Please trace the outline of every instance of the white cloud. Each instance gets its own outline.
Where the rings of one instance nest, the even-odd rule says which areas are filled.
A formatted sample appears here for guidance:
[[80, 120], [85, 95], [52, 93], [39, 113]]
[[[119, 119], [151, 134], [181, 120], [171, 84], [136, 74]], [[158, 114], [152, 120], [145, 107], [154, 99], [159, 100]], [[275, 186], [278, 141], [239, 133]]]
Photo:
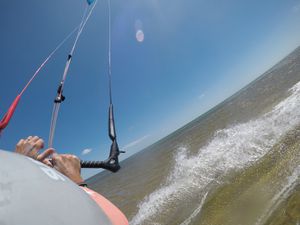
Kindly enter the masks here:
[[205, 94], [202, 94], [198, 96], [198, 100], [200, 100], [204, 98], [205, 96]]
[[129, 144], [126, 145], [121, 149], [125, 150], [135, 146], [139, 144], [148, 138], [150, 135], [146, 135], [142, 137], [129, 143]]
[[92, 149], [88, 148], [86, 149], [84, 149], [81, 153], [81, 155], [86, 155], [92, 152]]

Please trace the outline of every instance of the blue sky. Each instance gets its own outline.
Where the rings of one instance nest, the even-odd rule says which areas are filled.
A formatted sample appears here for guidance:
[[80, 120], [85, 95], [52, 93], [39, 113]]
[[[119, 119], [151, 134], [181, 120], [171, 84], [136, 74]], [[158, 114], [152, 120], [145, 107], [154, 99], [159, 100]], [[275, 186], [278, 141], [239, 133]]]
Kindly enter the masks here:
[[[113, 95], [119, 144], [127, 151], [122, 160], [165, 136], [208, 110], [246, 85], [300, 45], [300, 0], [278, 0], [248, 1], [229, 0], [225, 1], [205, 0], [174, 1], [160, 0], [112, 0], [112, 52], [113, 74]], [[107, 53], [108, 48], [107, 19], [108, 13], [106, 0], [99, 1], [79, 41], [65, 86], [64, 92], [67, 99], [62, 105], [58, 120], [54, 146], [59, 153], [73, 153], [84, 159], [106, 159], [110, 143], [107, 136], [107, 108], [108, 104]], [[61, 40], [79, 24], [86, 2], [82, 0], [20, 1], [12, 0], [0, 2], [0, 27], [2, 28], [0, 38], [0, 71], [1, 77], [0, 100], [0, 112], [2, 115], [39, 65]], [[72, 38], [60, 50], [47, 65], [24, 95], [10, 124], [1, 137], [0, 148], [12, 150], [19, 139], [31, 135], [39, 135], [47, 141], [54, 96], [64, 68], [66, 57], [72, 45]], [[141, 43], [135, 38], [138, 28], [144, 32], [144, 39]], [[85, 177], [97, 172], [97, 170], [83, 170]]]

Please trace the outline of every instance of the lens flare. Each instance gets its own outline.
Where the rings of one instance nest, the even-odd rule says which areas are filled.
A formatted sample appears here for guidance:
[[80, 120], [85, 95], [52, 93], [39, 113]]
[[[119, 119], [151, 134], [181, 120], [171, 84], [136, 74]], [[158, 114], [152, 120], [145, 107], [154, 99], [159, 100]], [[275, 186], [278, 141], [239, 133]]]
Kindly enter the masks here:
[[136, 33], [136, 38], [138, 42], [143, 42], [144, 40], [144, 32], [142, 30], [138, 30]]

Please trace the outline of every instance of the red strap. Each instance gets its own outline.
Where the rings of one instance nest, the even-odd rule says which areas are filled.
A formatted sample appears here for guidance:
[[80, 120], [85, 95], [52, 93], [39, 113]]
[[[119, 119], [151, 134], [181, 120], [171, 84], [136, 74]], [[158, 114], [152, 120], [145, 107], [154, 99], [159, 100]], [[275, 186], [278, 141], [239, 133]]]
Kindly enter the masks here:
[[5, 129], [13, 115], [16, 108], [18, 104], [21, 97], [21, 95], [18, 95], [13, 102], [7, 112], [4, 116], [0, 122], [0, 132], [4, 129]]

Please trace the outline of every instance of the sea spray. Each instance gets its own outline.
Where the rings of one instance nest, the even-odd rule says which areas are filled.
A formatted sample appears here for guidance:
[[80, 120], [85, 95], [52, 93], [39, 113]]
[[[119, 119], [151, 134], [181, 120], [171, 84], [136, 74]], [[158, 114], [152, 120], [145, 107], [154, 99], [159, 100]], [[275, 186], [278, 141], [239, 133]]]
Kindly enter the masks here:
[[189, 217], [182, 223], [179, 225], [187, 225], [191, 223], [196, 216], [198, 216], [198, 215], [200, 212], [203, 206], [206, 199], [208, 193], [206, 193], [201, 200], [200, 204], [199, 205]]
[[176, 209], [180, 208], [185, 201], [208, 191], [213, 184], [222, 182], [222, 178], [234, 171], [240, 170], [249, 166], [265, 155], [280, 138], [288, 131], [300, 123], [299, 107], [300, 103], [300, 81], [289, 90], [290, 94], [287, 98], [279, 103], [269, 112], [258, 118], [249, 121], [245, 123], [233, 125], [225, 129], [217, 131], [212, 139], [206, 146], [201, 148], [196, 156], [189, 156], [188, 148], [184, 147], [180, 148], [175, 157], [175, 162], [173, 168], [165, 182], [156, 190], [146, 197], [138, 206], [138, 211], [131, 221], [131, 225], [138, 225], [155, 223], [160, 225], [160, 219], [162, 215], [168, 217]]
[[300, 166], [297, 166], [294, 170], [291, 176], [287, 177], [286, 181], [277, 194], [271, 200], [268, 207], [267, 206], [265, 211], [255, 224], [255, 225], [259, 225], [264, 224], [264, 221], [266, 221], [282, 201], [286, 200], [287, 198], [291, 193], [294, 189], [296, 185], [298, 185], [300, 177]]

